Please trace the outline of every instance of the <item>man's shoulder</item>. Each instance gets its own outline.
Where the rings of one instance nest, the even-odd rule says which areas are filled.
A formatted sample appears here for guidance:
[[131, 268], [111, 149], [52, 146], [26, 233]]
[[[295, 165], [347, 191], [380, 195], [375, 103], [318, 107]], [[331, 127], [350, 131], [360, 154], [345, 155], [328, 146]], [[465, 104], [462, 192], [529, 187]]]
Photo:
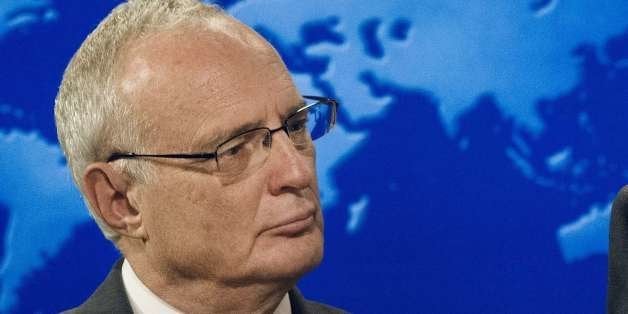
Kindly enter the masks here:
[[291, 304], [292, 314], [308, 314], [313, 313], [320, 314], [334, 314], [349, 313], [341, 309], [333, 307], [328, 305], [305, 299], [298, 289], [294, 288], [289, 292], [290, 300]]
[[78, 307], [68, 310], [62, 313], [78, 314], [85, 313], [132, 313], [132, 309], [128, 300], [122, 279], [121, 270], [123, 259], [119, 259], [114, 265], [106, 278], [86, 301]]

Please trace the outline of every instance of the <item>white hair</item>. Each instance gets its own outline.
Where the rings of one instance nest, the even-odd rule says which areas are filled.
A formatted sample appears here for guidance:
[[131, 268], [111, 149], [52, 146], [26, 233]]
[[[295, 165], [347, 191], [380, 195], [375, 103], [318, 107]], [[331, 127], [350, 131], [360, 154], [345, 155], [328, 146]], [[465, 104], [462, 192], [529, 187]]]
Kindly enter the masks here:
[[[93, 162], [106, 161], [112, 152], [138, 151], [146, 146], [142, 141], [142, 135], [149, 127], [149, 121], [142, 120], [131, 105], [123, 103], [117, 96], [115, 70], [122, 49], [129, 41], [138, 39], [154, 32], [173, 28], [183, 24], [198, 23], [208, 25], [214, 25], [219, 22], [216, 16], [226, 16], [224, 12], [217, 7], [194, 0], [131, 0], [116, 7], [97, 27], [86, 39], [71, 60], [65, 72], [55, 103], [55, 115], [58, 137], [67, 160], [75, 182], [84, 195], [82, 177], [87, 166]], [[151, 170], [149, 163], [130, 160], [121, 160], [116, 162], [116, 166], [136, 182], [144, 183], [150, 179]], [[107, 239], [116, 242], [121, 236], [109, 227], [94, 210], [87, 200], [84, 200], [91, 214]]]

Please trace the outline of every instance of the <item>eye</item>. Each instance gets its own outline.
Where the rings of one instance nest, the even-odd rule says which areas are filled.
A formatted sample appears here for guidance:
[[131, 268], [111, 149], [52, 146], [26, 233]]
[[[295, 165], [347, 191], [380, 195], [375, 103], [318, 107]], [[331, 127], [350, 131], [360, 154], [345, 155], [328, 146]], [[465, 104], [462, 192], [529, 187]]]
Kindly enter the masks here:
[[288, 132], [293, 133], [303, 132], [307, 129], [307, 125], [308, 119], [305, 117], [301, 117], [297, 119], [295, 119], [290, 121], [288, 125]]
[[240, 143], [235, 143], [224, 149], [220, 152], [221, 157], [232, 157], [237, 155], [245, 148], [246, 142], [238, 142]]
[[234, 147], [229, 148], [228, 150], [223, 153], [223, 155], [232, 156], [237, 155], [242, 149], [243, 144], [240, 144]]
[[244, 133], [219, 146], [217, 153], [219, 158], [224, 162], [226, 160], [239, 160], [248, 158], [247, 156], [257, 149], [257, 146], [261, 144], [263, 140], [262, 137], [267, 133], [263, 130], [255, 130], [255, 131]]

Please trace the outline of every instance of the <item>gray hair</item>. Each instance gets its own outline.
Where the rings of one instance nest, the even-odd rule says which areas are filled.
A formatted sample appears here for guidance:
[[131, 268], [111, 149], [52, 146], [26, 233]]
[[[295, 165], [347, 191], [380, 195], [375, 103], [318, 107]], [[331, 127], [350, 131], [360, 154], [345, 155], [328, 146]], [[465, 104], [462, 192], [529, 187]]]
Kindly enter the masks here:
[[[149, 121], [143, 120], [130, 104], [125, 104], [119, 99], [115, 86], [115, 69], [120, 53], [129, 41], [141, 38], [153, 32], [170, 29], [183, 24], [198, 23], [208, 25], [219, 23], [215, 16], [225, 16], [224, 12], [217, 7], [194, 0], [131, 0], [116, 7], [86, 39], [71, 60], [65, 72], [55, 103], [55, 115], [58, 137], [72, 173], [73, 179], [84, 195], [84, 189], [82, 178], [85, 168], [91, 163], [106, 160], [113, 151], [132, 151], [141, 150], [145, 145], [140, 141], [150, 125]], [[130, 160], [121, 160], [115, 163], [132, 181], [143, 183], [149, 180], [152, 172], [149, 164]], [[116, 242], [121, 236], [108, 226], [85, 200], [91, 214], [107, 239]]]

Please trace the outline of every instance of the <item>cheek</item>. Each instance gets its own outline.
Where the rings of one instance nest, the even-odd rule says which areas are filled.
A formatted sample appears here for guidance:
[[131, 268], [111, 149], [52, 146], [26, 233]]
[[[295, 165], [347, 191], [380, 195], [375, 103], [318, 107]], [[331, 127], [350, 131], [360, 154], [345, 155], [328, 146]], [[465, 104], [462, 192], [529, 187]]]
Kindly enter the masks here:
[[216, 257], [221, 256], [228, 260], [245, 258], [255, 244], [256, 237], [262, 228], [265, 213], [259, 212], [260, 204], [264, 194], [265, 177], [259, 172], [232, 184], [224, 184], [219, 178], [206, 174], [187, 171], [177, 171], [160, 174], [156, 184], [144, 193], [142, 205], [146, 208], [146, 213], [143, 217], [149, 237], [154, 247], [163, 253], [174, 256], [191, 255], [198, 257], [212, 255]]
[[190, 216], [205, 217], [204, 221], [198, 221], [193, 217], [187, 217], [191, 219], [190, 223], [200, 223], [220, 229], [229, 230], [238, 229], [238, 227], [250, 225], [254, 220], [255, 215], [259, 202], [259, 192], [242, 186], [224, 186], [217, 184], [206, 184], [205, 186], [197, 185], [190, 186], [185, 198], [186, 205], [196, 214]]
[[177, 235], [184, 236], [190, 227], [189, 220], [193, 214], [189, 205], [189, 201], [185, 191], [181, 186], [171, 186], [165, 185], [160, 182], [157, 186], [144, 193], [142, 205], [143, 209], [142, 218], [150, 240], [156, 245], [162, 243], [164, 247], [171, 244], [176, 241]]

